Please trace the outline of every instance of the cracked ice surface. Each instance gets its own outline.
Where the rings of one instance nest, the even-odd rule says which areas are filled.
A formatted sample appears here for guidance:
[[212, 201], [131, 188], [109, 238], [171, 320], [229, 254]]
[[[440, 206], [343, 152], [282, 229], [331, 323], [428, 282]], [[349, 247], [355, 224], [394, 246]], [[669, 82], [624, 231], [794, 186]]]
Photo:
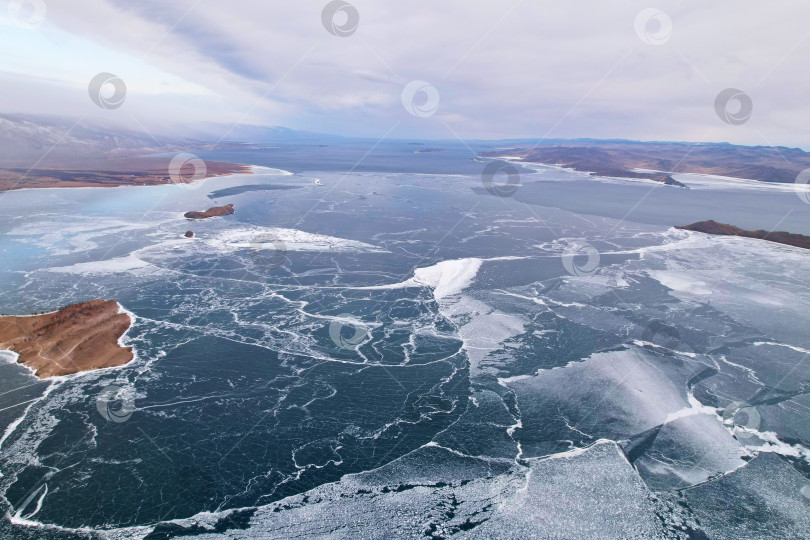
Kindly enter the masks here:
[[[664, 538], [664, 532], [647, 489], [615, 444], [608, 441], [601, 441], [591, 448], [543, 459], [530, 460], [528, 464], [488, 478], [464, 479], [461, 470], [472, 466], [473, 460], [458, 459], [456, 473], [463, 477], [448, 485], [436, 480], [431, 483], [380, 484], [380, 480], [391, 478], [390, 470], [359, 474], [260, 509], [254, 516], [247, 531], [228, 531], [231, 538], [419, 538], [432, 535], [440, 537], [456, 533], [461, 538]], [[419, 459], [411, 463], [413, 479], [426, 480], [419, 470]], [[455, 475], [444, 466], [444, 475], [432, 470], [435, 479]], [[214, 540], [215, 535], [203, 534], [193, 538]], [[453, 462], [452, 456], [444, 455], [444, 463]], [[478, 474], [487, 464], [480, 462]]]

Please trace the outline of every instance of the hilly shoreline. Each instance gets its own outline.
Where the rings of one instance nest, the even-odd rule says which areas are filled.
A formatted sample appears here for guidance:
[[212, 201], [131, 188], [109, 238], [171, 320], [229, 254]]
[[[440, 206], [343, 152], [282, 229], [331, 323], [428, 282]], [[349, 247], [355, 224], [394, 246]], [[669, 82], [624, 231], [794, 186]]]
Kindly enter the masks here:
[[[52, 168], [32, 169], [16, 168], [0, 169], [0, 192], [24, 189], [95, 187], [150, 186], [176, 183], [181, 184], [190, 183], [184, 179], [195, 174], [194, 170], [181, 170], [183, 177], [180, 182], [168, 173], [168, 164], [154, 159], [143, 159], [141, 160], [129, 160], [106, 170], [85, 169], [79, 170]], [[242, 164], [210, 161], [205, 161], [206, 169], [205, 178], [228, 176], [236, 174], [252, 174], [252, 166]]]
[[562, 140], [529, 146], [516, 145], [511, 148], [482, 153], [481, 157], [500, 158], [517, 157], [526, 162], [559, 165], [579, 171], [610, 177], [643, 178], [686, 187], [670, 175], [681, 173], [704, 174], [777, 183], [793, 183], [803, 170], [810, 168], [810, 153], [797, 148], [731, 145], [726, 143], [698, 143], [586, 140]]
[[747, 230], [732, 225], [720, 223], [713, 220], [708, 220], [684, 226], [676, 226], [677, 229], [706, 233], [707, 234], [727, 236], [736, 236], [757, 239], [791, 246], [806, 249], [810, 249], [810, 236], [786, 232], [785, 231], [771, 232], [763, 230]]

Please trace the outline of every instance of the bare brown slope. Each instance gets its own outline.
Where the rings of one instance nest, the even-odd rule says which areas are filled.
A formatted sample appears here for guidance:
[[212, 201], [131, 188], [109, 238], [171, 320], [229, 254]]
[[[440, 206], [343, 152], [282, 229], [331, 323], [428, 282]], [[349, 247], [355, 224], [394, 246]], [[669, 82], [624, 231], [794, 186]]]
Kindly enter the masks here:
[[0, 318], [0, 348], [9, 349], [19, 354], [19, 362], [35, 370], [37, 376], [41, 378], [71, 374], [90, 370], [124, 365], [133, 359], [132, 347], [120, 347], [118, 340], [130, 327], [131, 321], [127, 313], [119, 313], [120, 305], [112, 300], [94, 300], [67, 306], [54, 313], [24, 317], [10, 316]]
[[712, 220], [708, 220], [676, 228], [687, 230], [701, 232], [709, 234], [746, 237], [769, 241], [806, 249], [810, 249], [810, 237], [804, 235], [785, 232], [781, 231], [777, 232], [770, 232], [763, 230], [758, 230], [754, 231], [742, 229], [731, 225], [720, 223]]

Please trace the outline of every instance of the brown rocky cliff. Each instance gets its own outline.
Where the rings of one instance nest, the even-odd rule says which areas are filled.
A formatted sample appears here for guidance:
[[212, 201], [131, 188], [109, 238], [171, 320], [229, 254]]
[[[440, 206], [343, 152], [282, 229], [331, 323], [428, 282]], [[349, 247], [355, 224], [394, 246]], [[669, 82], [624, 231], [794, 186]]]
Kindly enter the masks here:
[[67, 306], [53, 313], [23, 317], [14, 316], [0, 317], [0, 348], [12, 350], [19, 355], [19, 362], [33, 369], [39, 378], [73, 374], [90, 370], [124, 365], [133, 359], [132, 347], [121, 347], [118, 341], [131, 326], [129, 314], [121, 313], [119, 304], [112, 300], [93, 300]]
[[675, 228], [717, 235], [738, 236], [743, 237], [759, 239], [806, 249], [810, 249], [810, 236], [808, 236], [781, 231], [773, 232], [762, 230], [751, 231], [727, 224], [720, 223], [713, 220], [709, 220]]

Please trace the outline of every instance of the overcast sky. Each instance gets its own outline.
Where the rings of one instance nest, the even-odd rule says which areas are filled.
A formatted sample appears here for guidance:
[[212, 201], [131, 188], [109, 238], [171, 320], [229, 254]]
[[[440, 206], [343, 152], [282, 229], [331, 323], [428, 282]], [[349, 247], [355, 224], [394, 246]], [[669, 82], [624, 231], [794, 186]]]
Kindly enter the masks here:
[[[742, 0], [636, 2], [473, 0], [355, 0], [334, 18], [334, 36], [324, 25], [325, 0], [27, 0], [0, 7], [0, 74], [3, 97], [0, 112], [60, 114], [148, 125], [180, 126], [193, 121], [242, 122], [365, 137], [480, 138], [585, 137], [654, 140], [723, 141], [759, 145], [774, 144], [810, 148], [810, 26], [810, 3], [806, 0], [754, 1]], [[127, 94], [123, 106], [106, 111], [88, 97], [88, 82], [99, 72], [111, 72], [126, 82]], [[747, 122], [724, 123], [714, 108], [717, 94], [732, 87], [749, 95], [754, 108]], [[410, 111], [403, 105], [402, 92], [412, 80], [428, 82], [435, 89], [417, 93]], [[732, 100], [729, 110], [733, 116], [740, 104]], [[353, 29], [353, 9], [360, 23]]]

